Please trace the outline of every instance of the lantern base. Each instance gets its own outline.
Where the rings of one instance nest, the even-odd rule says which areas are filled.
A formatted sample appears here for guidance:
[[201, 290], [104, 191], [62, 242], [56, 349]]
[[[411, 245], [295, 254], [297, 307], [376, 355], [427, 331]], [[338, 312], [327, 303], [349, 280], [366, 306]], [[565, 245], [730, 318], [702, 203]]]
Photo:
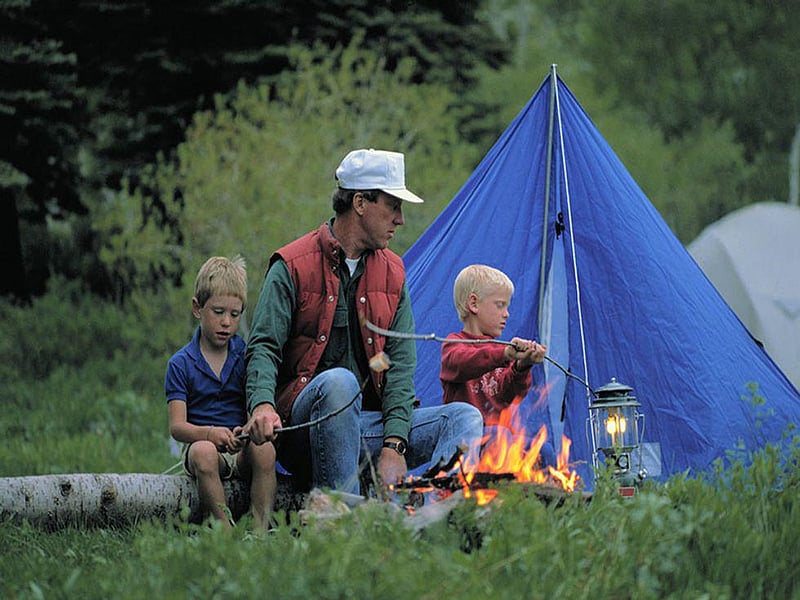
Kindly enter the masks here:
[[[614, 474], [614, 478], [620, 486], [620, 489], [627, 488], [637, 488], [642, 485], [647, 476], [647, 472], [643, 469], [636, 473], [632, 471], [617, 472]], [[625, 495], [634, 495], [632, 494], [622, 494]]]

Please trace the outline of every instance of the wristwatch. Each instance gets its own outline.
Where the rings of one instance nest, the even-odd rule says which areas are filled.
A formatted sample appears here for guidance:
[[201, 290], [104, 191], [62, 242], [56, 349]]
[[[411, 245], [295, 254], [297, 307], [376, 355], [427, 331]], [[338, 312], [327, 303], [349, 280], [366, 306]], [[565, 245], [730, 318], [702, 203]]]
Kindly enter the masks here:
[[405, 441], [401, 440], [396, 442], [388, 441], [383, 441], [383, 448], [390, 448], [396, 451], [399, 455], [404, 456], [407, 451], [407, 445]]

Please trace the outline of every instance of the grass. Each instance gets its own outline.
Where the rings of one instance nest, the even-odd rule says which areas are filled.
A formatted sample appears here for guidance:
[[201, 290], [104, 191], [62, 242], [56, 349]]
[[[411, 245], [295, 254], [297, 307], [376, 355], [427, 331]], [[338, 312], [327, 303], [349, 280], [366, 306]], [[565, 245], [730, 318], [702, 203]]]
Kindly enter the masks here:
[[0, 589], [4, 598], [150, 598], [154, 597], [233, 598], [248, 596], [286, 598], [438, 598], [443, 596], [466, 598], [797, 598], [800, 572], [798, 503], [796, 489], [785, 489], [768, 498], [752, 491], [742, 494], [695, 480], [676, 480], [668, 486], [653, 486], [630, 501], [600, 488], [589, 504], [575, 498], [560, 506], [548, 506], [510, 486], [488, 510], [465, 502], [446, 520], [416, 535], [403, 525], [396, 510], [379, 505], [344, 516], [333, 523], [283, 526], [264, 538], [253, 537], [246, 522], [230, 533], [212, 527], [144, 522], [125, 530], [68, 529], [50, 533], [25, 525], [0, 525]]
[[[465, 501], [446, 519], [415, 535], [390, 505], [372, 505], [332, 522], [301, 526], [292, 514], [288, 523], [262, 539], [252, 534], [251, 522], [243, 521], [231, 532], [179, 522], [141, 522], [127, 529], [65, 529], [49, 533], [26, 524], [0, 523], [0, 598], [236, 598], [248, 596], [278, 598], [534, 598], [800, 598], [800, 449], [790, 442], [788, 454], [771, 446], [749, 456], [738, 456], [703, 478], [675, 477], [665, 484], [648, 483], [634, 499], [620, 498], [609, 481], [601, 478], [590, 503], [573, 496], [562, 505], [547, 505], [514, 486], [506, 487], [487, 509]], [[169, 451], [166, 411], [162, 396], [163, 369], [173, 344], [176, 349], [189, 334], [182, 330], [148, 345], [126, 339], [127, 319], [109, 312], [104, 318], [114, 334], [82, 342], [94, 344], [84, 362], [55, 360], [32, 375], [0, 346], [3, 369], [0, 476], [72, 472], [161, 472], [176, 461]], [[29, 309], [2, 308], [0, 323], [13, 336], [15, 323], [43, 319]], [[50, 339], [52, 352], [65, 351]]]

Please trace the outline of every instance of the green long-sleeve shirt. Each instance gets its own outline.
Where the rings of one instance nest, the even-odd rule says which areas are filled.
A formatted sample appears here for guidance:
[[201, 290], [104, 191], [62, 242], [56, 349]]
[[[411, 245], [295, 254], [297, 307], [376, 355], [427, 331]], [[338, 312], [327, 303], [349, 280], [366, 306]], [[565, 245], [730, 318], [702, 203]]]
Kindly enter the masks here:
[[[249, 410], [265, 402], [274, 405], [275, 391], [280, 384], [278, 367], [282, 359], [284, 347], [289, 340], [293, 316], [297, 305], [294, 285], [285, 262], [278, 260], [269, 269], [254, 311], [246, 354], [247, 376], [246, 391]], [[362, 410], [379, 410], [383, 412], [384, 437], [396, 436], [407, 441], [415, 396], [413, 378], [416, 362], [416, 349], [414, 340], [387, 338], [384, 350], [393, 364], [386, 373], [383, 397], [379, 397], [370, 380], [366, 385], [362, 402]], [[360, 381], [369, 376], [355, 304], [357, 282], [364, 270], [363, 255], [351, 277], [348, 268], [338, 269], [341, 282], [333, 326], [328, 343], [318, 366], [317, 373], [333, 367], [344, 367], [354, 372]], [[414, 332], [414, 322], [407, 288], [404, 284], [396, 313], [391, 325], [392, 330]]]

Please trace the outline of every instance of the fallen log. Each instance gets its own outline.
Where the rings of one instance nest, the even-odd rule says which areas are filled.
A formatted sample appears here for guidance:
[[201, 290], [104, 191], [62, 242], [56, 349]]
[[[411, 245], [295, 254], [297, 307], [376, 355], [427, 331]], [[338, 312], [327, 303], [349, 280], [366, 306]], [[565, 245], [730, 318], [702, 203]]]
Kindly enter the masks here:
[[[199, 523], [207, 516], [200, 504], [196, 483], [189, 476], [133, 473], [129, 474], [61, 474], [0, 478], [0, 521], [27, 522], [52, 530], [68, 526], [126, 526], [141, 520], [179, 518], [188, 511], [188, 522]], [[224, 483], [227, 504], [234, 518], [238, 519], [249, 510], [249, 486], [241, 480], [232, 480]], [[289, 477], [279, 475], [275, 506], [276, 510], [299, 510], [304, 503], [305, 495], [295, 489]]]
[[[182, 518], [194, 523], [200, 523], [207, 515], [201, 506], [195, 482], [187, 476], [138, 473], [126, 474], [61, 474], [0, 478], [0, 522], [10, 521], [16, 523], [25, 521], [48, 530], [54, 530], [68, 526], [103, 527], [128, 526], [138, 521], [154, 519], [163, 521]], [[313, 514], [321, 511], [313, 505], [306, 506], [308, 494], [296, 489], [290, 477], [278, 473], [278, 487], [274, 509]], [[450, 499], [419, 507], [407, 517], [407, 525], [417, 531], [441, 519], [451, 511], [454, 505], [463, 500], [463, 495], [459, 489]], [[225, 482], [226, 501], [235, 520], [239, 518], [249, 510], [249, 490], [247, 484], [239, 479]], [[559, 505], [569, 496], [579, 493], [582, 500], [589, 503], [592, 493], [582, 492], [567, 493], [551, 487], [532, 484], [521, 484], [527, 493], [548, 504], [554, 502]], [[367, 499], [355, 495], [358, 503], [345, 496], [344, 503], [352, 508]]]

